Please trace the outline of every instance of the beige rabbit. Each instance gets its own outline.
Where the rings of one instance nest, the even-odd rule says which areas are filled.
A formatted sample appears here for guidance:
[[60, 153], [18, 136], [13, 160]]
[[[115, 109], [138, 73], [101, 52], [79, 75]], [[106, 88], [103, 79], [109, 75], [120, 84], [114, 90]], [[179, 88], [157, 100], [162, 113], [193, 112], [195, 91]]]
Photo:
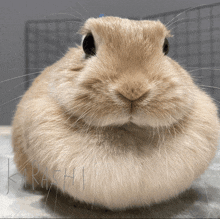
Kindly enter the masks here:
[[167, 55], [169, 48], [168, 38], [170, 34], [166, 27], [159, 21], [137, 21], [115, 17], [88, 18], [80, 32], [83, 36], [82, 45], [77, 48], [71, 48], [63, 58], [53, 65], [45, 69], [35, 80], [18, 105], [14, 119], [12, 141], [15, 155], [14, 160], [19, 171], [27, 176], [27, 182], [35, 186], [54, 185], [77, 200], [105, 207], [114, 210], [149, 205], [170, 199], [190, 187], [191, 183], [205, 171], [216, 152], [219, 134], [219, 121], [217, 108], [211, 98], [194, 83], [189, 73]]

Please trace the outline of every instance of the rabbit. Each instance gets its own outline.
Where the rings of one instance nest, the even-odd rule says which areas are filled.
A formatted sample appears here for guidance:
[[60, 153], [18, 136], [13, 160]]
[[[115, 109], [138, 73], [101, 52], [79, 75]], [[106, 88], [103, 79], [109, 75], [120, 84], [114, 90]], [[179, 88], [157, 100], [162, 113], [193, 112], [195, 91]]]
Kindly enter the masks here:
[[70, 48], [64, 57], [51, 66], [47, 67], [34, 81], [29, 89], [25, 93], [17, 107], [12, 124], [12, 142], [14, 153], [14, 158], [18, 171], [26, 176], [26, 182], [31, 185], [44, 187], [55, 186], [65, 194], [81, 202], [114, 210], [123, 210], [136, 207], [150, 206], [173, 198], [189, 188], [194, 180], [204, 173], [216, 153], [219, 136], [219, 121], [217, 108], [212, 98], [197, 86], [188, 72], [175, 61], [168, 56], [170, 31], [160, 21], [146, 20], [137, 21], [110, 16], [95, 18], [89, 18], [81, 28], [79, 32], [82, 36], [82, 43], [74, 48]]

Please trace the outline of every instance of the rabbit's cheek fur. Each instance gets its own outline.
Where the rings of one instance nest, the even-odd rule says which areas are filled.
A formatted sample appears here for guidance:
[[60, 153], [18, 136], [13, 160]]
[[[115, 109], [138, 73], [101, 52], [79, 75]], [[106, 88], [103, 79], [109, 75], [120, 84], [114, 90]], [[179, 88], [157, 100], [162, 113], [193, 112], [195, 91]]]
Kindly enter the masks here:
[[[177, 80], [175, 75], [169, 78], [168, 77], [161, 79], [161, 82], [155, 81], [151, 81], [147, 80], [146, 75], [134, 74], [129, 80], [129, 75], [125, 78], [118, 79], [115, 86], [111, 83], [104, 83], [100, 80], [96, 78], [92, 78], [89, 80], [83, 80], [82, 76], [78, 91], [73, 99], [75, 103], [75, 110], [74, 114], [78, 116], [85, 115], [81, 117], [88, 124], [97, 126], [116, 125], [122, 125], [127, 122], [132, 122], [142, 126], [150, 126], [154, 127], [163, 126], [169, 126], [181, 119], [190, 111], [193, 106], [193, 95], [187, 87], [187, 84], [183, 85], [181, 80]], [[134, 101], [125, 100], [125, 96], [130, 98], [138, 96], [142, 97]], [[147, 97], [139, 95], [145, 93]], [[120, 96], [118, 96], [119, 90], [120, 92]]]

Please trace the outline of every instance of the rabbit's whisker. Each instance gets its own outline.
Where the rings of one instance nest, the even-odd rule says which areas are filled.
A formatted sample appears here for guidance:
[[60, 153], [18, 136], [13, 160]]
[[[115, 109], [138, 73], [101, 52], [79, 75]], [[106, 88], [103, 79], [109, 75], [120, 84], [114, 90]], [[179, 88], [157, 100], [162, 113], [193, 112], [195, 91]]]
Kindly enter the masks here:
[[[168, 30], [170, 30], [171, 31], [176, 28], [180, 26], [178, 25], [185, 24], [187, 22], [181, 22], [179, 23], [175, 26]], [[190, 21], [187, 23], [193, 23], [195, 21]]]
[[195, 71], [204, 70], [214, 70], [219, 71], [220, 69], [216, 68], [209, 68], [203, 67], [205, 68], [192, 69], [194, 70], [187, 71], [190, 73]]
[[[176, 23], [180, 22], [181, 23], [185, 23], [180, 21], [183, 21], [189, 19], [187, 18], [182, 18], [177, 20], [171, 24], [166, 27], [169, 28], [169, 26], [170, 26]], [[174, 28], [169, 29], [172, 30]]]
[[[10, 93], [8, 92], [12, 91], [17, 87], [26, 83], [28, 81], [25, 81], [23, 82], [19, 84], [18, 84], [11, 89], [9, 90], [4, 91], [6, 92], [1, 93], [2, 95], [6, 93]], [[35, 80], [36, 79], [29, 79], [28, 82]]]
[[218, 89], [220, 90], [220, 87], [211, 86], [199, 84], [199, 86], [205, 87], [209, 88]]
[[82, 18], [84, 23], [86, 21], [86, 19], [82, 14], [75, 10], [74, 9], [71, 5], [70, 7], [72, 11], [73, 9], [73, 12], [78, 14], [81, 16], [81, 20]]
[[165, 26], [169, 25], [172, 21], [184, 13], [188, 12], [189, 11], [197, 8], [208, 4], [203, 4], [198, 6], [187, 8], [187, 9], [183, 11], [178, 14], [167, 23], [166, 22]]
[[13, 99], [2, 104], [0, 106], [1, 107], [13, 101], [23, 97], [24, 95], [24, 94], [19, 96], [15, 98], [13, 98]]
[[73, 128], [74, 126], [80, 119], [85, 118], [85, 117], [89, 112], [90, 114], [91, 108], [88, 109], [88, 110], [81, 114], [78, 118], [74, 123], [74, 124], [71, 125]]
[[1, 81], [0, 84], [1, 84], [8, 81], [14, 80], [20, 78], [26, 77], [28, 75], [32, 75], [42, 73], [40, 72], [33, 72], [35, 73], [31, 73], [19, 76], [8, 79]]
[[76, 2], [84, 9], [86, 13], [90, 13], [83, 7], [84, 6], [80, 4], [79, 1]]

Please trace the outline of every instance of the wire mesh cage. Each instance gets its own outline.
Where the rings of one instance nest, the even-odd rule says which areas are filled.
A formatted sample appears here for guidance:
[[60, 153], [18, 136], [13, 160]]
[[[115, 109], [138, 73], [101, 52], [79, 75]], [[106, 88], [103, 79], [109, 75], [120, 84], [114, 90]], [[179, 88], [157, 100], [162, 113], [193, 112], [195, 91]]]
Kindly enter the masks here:
[[62, 20], [49, 20], [27, 21], [25, 28], [25, 53], [26, 61], [25, 65], [26, 69], [26, 78], [25, 89], [27, 90], [31, 83], [38, 74], [45, 68], [49, 66], [61, 58], [67, 52], [68, 48], [73, 47], [77, 44], [80, 44], [81, 36], [77, 33], [82, 23], [82, 21], [78, 19], [64, 19]]
[[[146, 19], [155, 20], [159, 20], [167, 26], [173, 36], [173, 37], [169, 39], [170, 47], [169, 56], [190, 72], [196, 83], [200, 85], [202, 89], [205, 89], [216, 101], [216, 103], [220, 102], [220, 88], [218, 89], [220, 82], [220, 3], [206, 5], [177, 11], [139, 18], [134, 18], [139, 20]], [[75, 43], [80, 43], [80, 36], [76, 34], [81, 24], [80, 20], [61, 20], [27, 21], [26, 26], [26, 90], [30, 85], [31, 81], [38, 75], [34, 72], [39, 72], [62, 57], [69, 47], [73, 47]]]

